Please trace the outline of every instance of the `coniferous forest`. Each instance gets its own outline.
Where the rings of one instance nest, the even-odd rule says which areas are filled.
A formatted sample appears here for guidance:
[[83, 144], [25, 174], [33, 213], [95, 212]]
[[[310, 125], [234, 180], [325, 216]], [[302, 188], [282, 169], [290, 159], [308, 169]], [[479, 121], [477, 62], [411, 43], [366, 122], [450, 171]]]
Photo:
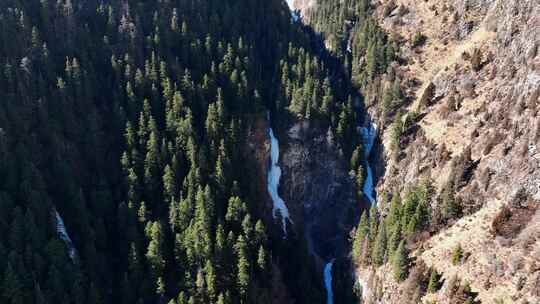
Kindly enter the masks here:
[[[276, 119], [287, 119], [288, 113], [307, 119], [313, 118], [337, 126], [337, 110], [346, 107], [346, 87], [328, 66], [312, 33], [293, 21], [284, 1], [235, 1], [211, 0], [133, 1], [7, 0], [0, 3], [0, 99], [1, 175], [0, 204], [0, 296], [3, 303], [267, 303], [283, 284], [298, 303], [319, 302], [324, 292], [298, 236], [292, 235], [284, 240], [280, 227], [265, 219], [261, 194], [253, 186], [254, 166], [245, 156], [245, 133], [254, 120], [270, 111]], [[62, 217], [73, 244], [66, 243], [56, 232], [56, 211]]]
[[[51, 303], [168, 303], [172, 304], [219, 303], [277, 303], [281, 297], [291, 297], [295, 303], [324, 303], [325, 293], [320, 274], [306, 248], [304, 236], [292, 228], [285, 239], [279, 220], [274, 221], [263, 204], [267, 193], [256, 187], [256, 163], [247, 150], [247, 132], [269, 113], [276, 128], [292, 120], [308, 120], [333, 130], [361, 188], [363, 177], [362, 147], [355, 130], [361, 114], [354, 100], [377, 90], [372, 85], [394, 59], [395, 45], [369, 18], [366, 1], [345, 2], [343, 9], [322, 9], [312, 18], [314, 29], [293, 18], [284, 0], [219, 0], [1, 0], [0, 11], [0, 302], [8, 304]], [[335, 52], [326, 51], [322, 37], [313, 29], [339, 37], [346, 34], [341, 27], [343, 18], [354, 18], [356, 30], [351, 53], [346, 53], [341, 38], [335, 38]], [[64, 225], [70, 240], [58, 232], [57, 226]], [[357, 231], [359, 241], [370, 234], [366, 232]], [[392, 250], [403, 250], [398, 241]], [[358, 64], [359, 58], [366, 56], [366, 63]]]

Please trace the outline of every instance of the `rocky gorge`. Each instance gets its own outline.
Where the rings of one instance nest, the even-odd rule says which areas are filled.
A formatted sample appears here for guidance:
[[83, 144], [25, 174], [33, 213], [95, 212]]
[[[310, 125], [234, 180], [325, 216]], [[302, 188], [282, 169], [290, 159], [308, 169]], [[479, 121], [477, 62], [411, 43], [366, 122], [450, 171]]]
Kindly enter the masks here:
[[[403, 106], [402, 130], [398, 152], [393, 145], [393, 125], [385, 116], [378, 99], [367, 96], [366, 109], [380, 128], [381, 142], [373, 158], [378, 180], [374, 185], [381, 199], [377, 201], [379, 211], [384, 216], [390, 208], [390, 198], [397, 193], [403, 193], [420, 182], [428, 180], [433, 189], [430, 204], [432, 228], [408, 242], [417, 266], [423, 264], [441, 273], [442, 290], [418, 297], [413, 278], [401, 284], [386, 275], [391, 269], [390, 265], [357, 269], [358, 280], [365, 284], [364, 302], [395, 303], [407, 301], [430, 303], [452, 303], [451, 281], [455, 277], [469, 284], [482, 303], [538, 303], [540, 295], [540, 229], [538, 225], [540, 194], [538, 146], [540, 137], [539, 102], [540, 92], [540, 6], [538, 1], [457, 0], [448, 2], [432, 0], [426, 1], [371, 1], [374, 19], [400, 44], [400, 63], [394, 63], [383, 81], [390, 82], [397, 80], [404, 90], [407, 101]], [[344, 213], [357, 212], [361, 209], [326, 212], [341, 202], [349, 202], [354, 207], [353, 184], [339, 159], [340, 152], [332, 145], [332, 136], [305, 123], [298, 123], [288, 129], [289, 144], [284, 154], [284, 196], [296, 206], [296, 212], [304, 210], [302, 221], [318, 236], [327, 235], [316, 239], [332, 240], [329, 236], [346, 231], [354, 220], [345, 220]], [[463, 206], [462, 218], [442, 221], [440, 212], [450, 191]], [[449, 257], [455, 247], [460, 245], [469, 257], [460, 265], [449, 264]], [[315, 252], [328, 256], [338, 241], [334, 240], [315, 244]], [[307, 17], [317, 8], [317, 1], [297, 3], [296, 7]], [[425, 43], [418, 47], [412, 39], [421, 34]]]

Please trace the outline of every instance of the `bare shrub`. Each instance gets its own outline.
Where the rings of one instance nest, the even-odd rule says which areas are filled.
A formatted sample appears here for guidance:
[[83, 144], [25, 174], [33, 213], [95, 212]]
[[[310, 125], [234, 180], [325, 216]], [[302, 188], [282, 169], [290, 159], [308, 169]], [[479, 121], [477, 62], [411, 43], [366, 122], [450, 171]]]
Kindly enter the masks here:
[[410, 269], [409, 276], [404, 283], [403, 291], [407, 299], [412, 300], [419, 294], [420, 296], [424, 295], [427, 289], [428, 279], [429, 279], [428, 275], [428, 268], [422, 260], [420, 260]]
[[538, 204], [532, 200], [526, 198], [520, 198], [519, 193], [515, 196], [510, 206], [505, 205], [493, 219], [490, 232], [495, 236], [501, 236], [508, 239], [512, 239], [520, 233], [529, 223], [538, 208]]
[[512, 215], [512, 214], [509, 207], [505, 205], [504, 205], [500, 211], [499, 211], [495, 217], [492, 222], [491, 229], [491, 233], [495, 236], [502, 235], [503, 233], [502, 228], [505, 223], [509, 220]]
[[493, 134], [489, 137], [486, 143], [485, 147], [483, 151], [483, 155], [488, 155], [492, 150], [495, 146], [502, 142], [503, 138], [503, 134], [500, 132], [501, 131], [495, 130]]
[[528, 153], [528, 150], [529, 146], [527, 141], [522, 141], [519, 147], [518, 154], [523, 157], [526, 157]]
[[459, 278], [455, 275], [448, 280], [445, 286], [445, 293], [448, 298], [452, 298], [453, 296], [456, 292], [459, 286]]
[[522, 262], [522, 257], [521, 255], [513, 254], [510, 257], [508, 262], [509, 270], [512, 275], [516, 273], [519, 269], [521, 269], [523, 265]]
[[482, 53], [480, 49], [478, 48], [473, 51], [473, 52], [470, 59], [472, 69], [477, 72], [481, 70], [484, 65], [484, 63], [482, 57]]
[[421, 32], [419, 31], [415, 33], [411, 40], [411, 44], [412, 48], [416, 48], [421, 46], [425, 44], [427, 40], [427, 36], [426, 36]]
[[491, 173], [490, 169], [486, 167], [484, 170], [482, 170], [479, 176], [480, 183], [483, 185], [483, 190], [486, 191], [489, 187], [489, 186], [491, 179]]
[[401, 4], [398, 10], [398, 15], [401, 17], [409, 13], [409, 9], [405, 5]]

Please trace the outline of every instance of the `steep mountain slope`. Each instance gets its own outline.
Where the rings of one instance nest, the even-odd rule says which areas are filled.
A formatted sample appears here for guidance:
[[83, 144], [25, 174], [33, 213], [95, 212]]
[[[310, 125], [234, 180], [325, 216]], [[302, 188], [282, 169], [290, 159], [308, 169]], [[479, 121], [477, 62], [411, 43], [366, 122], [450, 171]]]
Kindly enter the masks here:
[[[403, 146], [399, 156], [392, 157], [391, 132], [386, 132], [383, 142], [386, 148], [387, 170], [379, 188], [380, 193], [403, 189], [423, 177], [433, 181], [434, 193], [432, 221], [435, 226], [434, 235], [414, 255], [444, 275], [446, 291], [427, 297], [444, 303], [450, 298], [449, 281], [455, 273], [459, 280], [469, 282], [473, 292], [478, 292], [478, 299], [485, 303], [492, 303], [496, 301], [534, 303], [539, 301], [540, 229], [538, 225], [540, 193], [539, 156], [536, 148], [540, 138], [539, 126], [540, 66], [539, 46], [540, 42], [540, 7], [536, 1], [487, 1], [421, 2], [395, 1], [396, 10], [385, 9], [393, 3], [386, 1], [378, 12], [379, 20], [387, 30], [398, 36], [404, 37], [405, 46], [402, 51], [408, 65], [397, 69], [412, 99], [407, 115], [419, 117], [406, 127], [400, 140]], [[448, 214], [448, 192], [454, 192], [464, 218], [456, 222]], [[450, 253], [460, 245], [468, 257], [461, 265], [449, 265]], [[426, 43], [414, 48], [405, 41], [409, 36], [413, 40], [418, 31], [425, 35]], [[420, 83], [411, 87], [408, 83]], [[385, 17], [385, 10], [391, 12]]]
[[[539, 1], [400, 1], [348, 1], [334, 2], [321, 0], [316, 3], [317, 10], [305, 12], [308, 22], [321, 32], [330, 48], [351, 68], [353, 81], [356, 67], [370, 67], [370, 54], [356, 52], [362, 16], [358, 12], [367, 7], [372, 17], [399, 46], [397, 58], [385, 72], [378, 85], [358, 83], [368, 109], [380, 127], [379, 157], [372, 157], [376, 170], [378, 211], [372, 211], [368, 220], [356, 229], [353, 253], [359, 265], [358, 272], [366, 301], [390, 303], [418, 302], [459, 303], [474, 298], [485, 303], [535, 303], [539, 301], [540, 279], [540, 228], [538, 224], [540, 196], [539, 154], [540, 126], [540, 10]], [[422, 225], [408, 215], [424, 203], [429, 206]], [[409, 261], [401, 260], [403, 254], [396, 246], [401, 234], [409, 253]], [[452, 264], [452, 255], [460, 257]], [[405, 268], [406, 277], [398, 270]], [[437, 283], [440, 274], [443, 281]]]
[[[0, 1], [0, 291], [1, 304], [54, 303], [181, 303], [357, 303], [359, 295], [367, 303], [536, 303], [540, 301], [540, 6], [537, 0], [379, 0], [267, 0], [72, 1], [68, 0]], [[290, 5], [301, 10], [303, 19], [291, 14]]]

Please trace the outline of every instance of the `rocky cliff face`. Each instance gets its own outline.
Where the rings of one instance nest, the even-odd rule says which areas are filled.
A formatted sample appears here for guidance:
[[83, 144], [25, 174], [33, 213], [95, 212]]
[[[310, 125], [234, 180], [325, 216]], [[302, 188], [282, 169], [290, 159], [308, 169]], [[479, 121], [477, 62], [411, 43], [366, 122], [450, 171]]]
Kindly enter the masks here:
[[[461, 281], [467, 281], [483, 303], [540, 303], [540, 297], [540, 161], [540, 6], [537, 0], [513, 1], [479, 0], [430, 1], [380, 1], [376, 13], [378, 20], [402, 45], [401, 55], [408, 64], [396, 66], [396, 71], [413, 102], [408, 107], [408, 115], [415, 118], [409, 123], [401, 139], [402, 150], [397, 152], [390, 148], [390, 133], [388, 128], [383, 132], [386, 170], [378, 185], [378, 194], [401, 191], [425, 178], [431, 179], [435, 188], [435, 194], [431, 204], [435, 211], [443, 201], [441, 193], [451, 185], [464, 208], [464, 217], [456, 221], [451, 221], [431, 231], [413, 254], [420, 261], [442, 273], [445, 283], [441, 291], [423, 296], [423, 302], [450, 303], [449, 280], [456, 275]], [[410, 298], [408, 283], [397, 284], [385, 275], [386, 267], [361, 271], [363, 278], [382, 292], [371, 294], [384, 303], [398, 303]], [[468, 257], [461, 265], [453, 265], [450, 261], [451, 250], [458, 245], [462, 246]], [[412, 45], [411, 40], [418, 31], [426, 36], [426, 43], [420, 47]], [[380, 209], [384, 211], [388, 204], [381, 200]]]
[[307, 122], [299, 122], [289, 128], [283, 151], [282, 164], [283, 171], [281, 193], [292, 213], [296, 226], [303, 225], [311, 252], [326, 260], [348, 254], [345, 250], [346, 239], [360, 207], [355, 197], [355, 185], [347, 170], [348, 166], [330, 131], [326, 132], [317, 127], [310, 126]]
[[299, 10], [303, 16], [309, 17], [310, 12], [316, 9], [316, 0], [291, 0], [293, 5], [293, 8]]

